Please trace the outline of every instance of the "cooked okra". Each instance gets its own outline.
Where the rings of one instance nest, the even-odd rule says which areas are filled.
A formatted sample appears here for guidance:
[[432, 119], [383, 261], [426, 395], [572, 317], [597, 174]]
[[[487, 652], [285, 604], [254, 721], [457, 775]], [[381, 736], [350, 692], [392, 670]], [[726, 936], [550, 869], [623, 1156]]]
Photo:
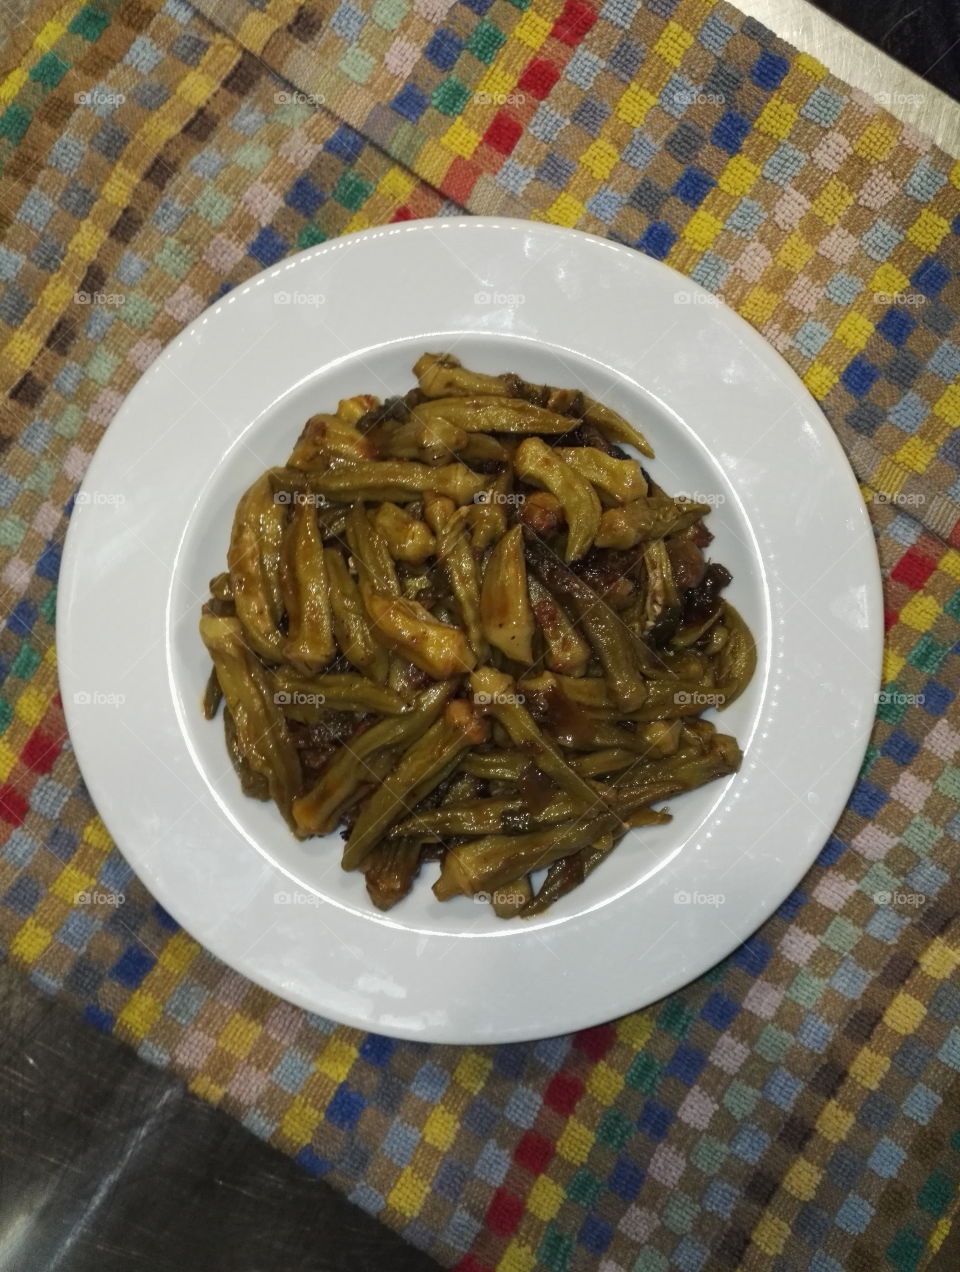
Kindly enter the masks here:
[[499, 918], [535, 918], [597, 871], [629, 831], [670, 821], [663, 802], [736, 772], [742, 757], [736, 741], [702, 716], [707, 707], [724, 708], [747, 690], [758, 656], [749, 625], [723, 594], [731, 575], [703, 555], [709, 503], [669, 496], [622, 446], [653, 455], [646, 438], [615, 410], [580, 391], [533, 383], [515, 374], [472, 372], [450, 354], [427, 353], [413, 367], [419, 386], [401, 398], [356, 394], [308, 420], [287, 461], [263, 473], [238, 501], [223, 573], [213, 578], [199, 628], [213, 664], [201, 704], [208, 720], [221, 715], [229, 758], [245, 794], [274, 802], [299, 839], [343, 833], [342, 868], [362, 873], [372, 905], [387, 910], [411, 893], [421, 872], [440, 870], [432, 891], [439, 900], [485, 892]]

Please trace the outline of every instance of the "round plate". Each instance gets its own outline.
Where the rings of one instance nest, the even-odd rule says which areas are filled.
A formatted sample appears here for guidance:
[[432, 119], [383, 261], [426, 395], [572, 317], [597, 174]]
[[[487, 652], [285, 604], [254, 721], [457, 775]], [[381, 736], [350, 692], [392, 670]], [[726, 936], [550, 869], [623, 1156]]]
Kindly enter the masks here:
[[[104, 822], [145, 885], [190, 933], [235, 969], [294, 1003], [362, 1029], [419, 1040], [482, 1043], [552, 1036], [607, 1020], [658, 999], [708, 969], [751, 933], [795, 886], [830, 833], [855, 779], [874, 714], [881, 659], [881, 594], [873, 537], [856, 483], [833, 432], [797, 377], [756, 332], [708, 293], [637, 251], [583, 233], [509, 219], [454, 218], [408, 223], [348, 235], [288, 259], [232, 291], [187, 328], [149, 369], [119, 410], [89, 468], [67, 536], [57, 633], [65, 710], [81, 769]], [[284, 461], [306, 418], [355, 393], [403, 393], [422, 351], [453, 350], [468, 367], [586, 390], [643, 427], [656, 451], [651, 473], [667, 490], [710, 500], [711, 555], [733, 571], [730, 595], [757, 636], [760, 664], [748, 692], [717, 720], [746, 752], [740, 773], [672, 801], [670, 824], [633, 832], [585, 883], [538, 920], [504, 922], [467, 897], [439, 904], [430, 890], [437, 866], [426, 866], [411, 895], [387, 915], [373, 910], [360, 875], [339, 870], [339, 836], [297, 843], [274, 808], [243, 797], [226, 755], [221, 724], [205, 722], [198, 706], [210, 664], [196, 629], [209, 578], [223, 568], [231, 518], [241, 492], [266, 468]]]

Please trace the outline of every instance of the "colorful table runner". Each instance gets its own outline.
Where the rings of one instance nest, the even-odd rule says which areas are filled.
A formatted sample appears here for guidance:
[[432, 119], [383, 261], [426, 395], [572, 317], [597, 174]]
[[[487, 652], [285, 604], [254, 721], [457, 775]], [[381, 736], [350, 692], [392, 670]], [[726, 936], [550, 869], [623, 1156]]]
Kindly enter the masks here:
[[[296, 4], [291, 0], [76, 0], [34, 14], [35, 39], [0, 87], [0, 326], [1, 448], [0, 938], [37, 987], [70, 998], [95, 1027], [121, 1037], [446, 1264], [467, 1272], [724, 1272], [870, 1272], [924, 1268], [948, 1234], [960, 1179], [960, 889], [953, 875], [960, 835], [960, 734], [954, 703], [960, 667], [960, 277], [960, 164], [730, 6], [705, 0], [412, 0]], [[102, 432], [135, 380], [184, 325], [232, 286], [297, 249], [370, 224], [462, 212], [507, 213], [584, 228], [635, 246], [699, 281], [750, 320], [806, 381], [842, 440], [868, 500], [884, 572], [888, 624], [885, 685], [861, 779], [815, 867], [763, 928], [709, 975], [653, 1007], [569, 1038], [486, 1049], [405, 1044], [343, 1028], [283, 1003], [224, 967], [172, 921], [133, 877], [90, 804], [65, 735], [53, 643], [56, 577], [73, 496]]]

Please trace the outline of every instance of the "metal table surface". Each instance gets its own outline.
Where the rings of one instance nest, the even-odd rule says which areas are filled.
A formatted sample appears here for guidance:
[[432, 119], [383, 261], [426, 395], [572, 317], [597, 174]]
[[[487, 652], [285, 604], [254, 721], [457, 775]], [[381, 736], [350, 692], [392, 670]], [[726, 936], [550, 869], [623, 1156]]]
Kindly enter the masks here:
[[[149, 1067], [119, 1041], [99, 1035], [61, 1003], [43, 998], [15, 970], [0, 966], [0, 1012], [6, 1024], [0, 1043], [0, 1115], [5, 1132], [0, 1141], [0, 1272], [275, 1272], [428, 1272], [437, 1265], [221, 1112], [188, 1093], [175, 1078]], [[814, 53], [838, 75], [872, 95], [953, 152], [960, 152], [960, 105], [804, 0], [740, 0], [740, 8], [798, 47]], [[30, 0], [0, 0], [0, 47], [21, 45], [30, 32]], [[957, 23], [950, 0], [938, 0], [948, 18], [942, 25], [945, 45], [928, 50], [941, 80], [960, 96], [960, 86], [943, 77], [943, 64], [954, 65], [949, 37]], [[851, 0], [821, 0], [838, 13], [858, 12], [858, 25], [882, 44], [892, 8], [876, 10], [877, 25]], [[954, 1231], [935, 1260], [937, 1272], [960, 1268], [960, 1232]], [[908, 4], [901, 24], [920, 11]]]

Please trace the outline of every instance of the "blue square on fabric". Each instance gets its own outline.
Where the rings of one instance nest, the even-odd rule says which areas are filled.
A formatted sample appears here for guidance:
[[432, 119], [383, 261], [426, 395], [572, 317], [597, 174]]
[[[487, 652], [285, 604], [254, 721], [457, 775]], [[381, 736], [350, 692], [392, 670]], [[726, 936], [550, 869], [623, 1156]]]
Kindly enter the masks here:
[[665, 222], [653, 222], [647, 229], [637, 243], [639, 249], [655, 259], [662, 260], [668, 255], [678, 236]]

